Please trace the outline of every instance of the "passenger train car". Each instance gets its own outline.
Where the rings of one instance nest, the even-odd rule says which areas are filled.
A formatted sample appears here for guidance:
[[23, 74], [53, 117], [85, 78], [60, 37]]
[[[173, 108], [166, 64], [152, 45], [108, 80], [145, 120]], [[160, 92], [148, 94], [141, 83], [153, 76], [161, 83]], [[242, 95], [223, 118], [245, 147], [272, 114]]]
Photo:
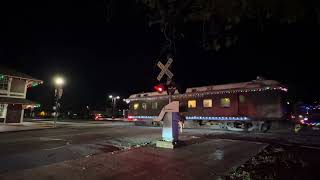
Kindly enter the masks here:
[[[270, 126], [270, 122], [277, 121], [283, 121], [285, 118], [285, 95], [288, 90], [286, 87], [279, 82], [272, 80], [254, 80], [249, 82], [248, 82], [209, 86], [188, 88], [185, 93], [180, 94], [176, 91], [172, 98], [174, 102], [179, 100], [181, 116], [185, 118], [187, 124], [191, 126], [198, 125], [210, 125], [233, 130], [246, 129], [250, 131], [254, 129], [264, 130]], [[164, 106], [168, 104], [168, 96], [165, 92], [161, 94], [157, 92], [152, 92], [148, 93], [132, 94], [127, 100], [129, 104], [128, 120], [137, 120], [147, 122], [153, 122], [157, 117]]]

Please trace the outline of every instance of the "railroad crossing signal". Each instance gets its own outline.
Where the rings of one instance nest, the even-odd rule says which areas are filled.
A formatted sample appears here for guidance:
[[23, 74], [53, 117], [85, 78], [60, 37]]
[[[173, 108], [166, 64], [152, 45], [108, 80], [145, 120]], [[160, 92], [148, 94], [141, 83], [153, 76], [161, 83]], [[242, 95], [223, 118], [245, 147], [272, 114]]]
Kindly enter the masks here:
[[161, 70], [161, 71], [157, 78], [158, 81], [162, 81], [160, 80], [162, 79], [164, 75], [168, 75], [166, 76], [170, 79], [172, 79], [173, 75], [174, 76], [172, 72], [169, 69], [170, 65], [172, 64], [173, 60], [172, 58], [169, 58], [167, 63], [165, 64], [167, 65], [163, 65], [160, 61], [157, 63], [157, 65]]

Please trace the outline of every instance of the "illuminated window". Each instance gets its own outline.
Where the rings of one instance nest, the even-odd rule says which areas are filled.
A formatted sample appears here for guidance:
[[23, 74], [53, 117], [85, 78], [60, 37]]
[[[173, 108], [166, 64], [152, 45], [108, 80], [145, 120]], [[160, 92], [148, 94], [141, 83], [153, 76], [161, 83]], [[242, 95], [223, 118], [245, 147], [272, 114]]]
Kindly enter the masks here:
[[0, 104], [0, 118], [5, 118], [6, 114], [6, 105], [4, 104]]
[[203, 102], [203, 107], [208, 108], [212, 107], [212, 99], [204, 99]]
[[8, 85], [9, 81], [8, 77], [4, 76], [5, 75], [0, 75], [0, 90], [7, 90], [8, 89]]
[[239, 102], [241, 103], [245, 103], [245, 99], [246, 100], [244, 95], [239, 95]]
[[188, 108], [196, 108], [196, 100], [189, 100], [188, 103]]
[[231, 103], [230, 98], [222, 98], [220, 101], [220, 106], [223, 107], [230, 107], [231, 105]]
[[152, 109], [157, 109], [158, 107], [158, 103], [156, 102], [152, 102]]
[[146, 110], [147, 108], [147, 104], [145, 103], [142, 104], [142, 109]]
[[139, 108], [139, 103], [135, 103], [134, 106], [134, 110], [138, 110]]

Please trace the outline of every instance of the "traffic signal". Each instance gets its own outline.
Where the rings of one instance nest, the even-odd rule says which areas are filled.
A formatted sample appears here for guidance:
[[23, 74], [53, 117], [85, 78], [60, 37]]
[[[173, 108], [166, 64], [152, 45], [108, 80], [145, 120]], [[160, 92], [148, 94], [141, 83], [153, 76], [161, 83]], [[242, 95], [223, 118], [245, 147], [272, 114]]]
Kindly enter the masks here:
[[165, 89], [165, 87], [161, 84], [154, 86], [154, 89], [159, 93], [163, 93], [163, 92]]

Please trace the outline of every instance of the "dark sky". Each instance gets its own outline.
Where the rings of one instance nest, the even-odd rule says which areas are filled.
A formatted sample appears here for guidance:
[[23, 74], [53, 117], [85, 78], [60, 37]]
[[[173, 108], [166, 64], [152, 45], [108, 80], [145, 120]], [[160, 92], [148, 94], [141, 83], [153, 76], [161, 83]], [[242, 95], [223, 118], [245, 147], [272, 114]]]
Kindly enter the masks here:
[[[111, 93], [126, 97], [131, 94], [143, 91], [151, 91], [156, 82], [156, 76], [159, 71], [155, 65], [162, 45], [163, 37], [157, 27], [149, 28], [146, 24], [146, 19], [143, 11], [135, 6], [133, 1], [127, 1], [127, 5], [116, 5], [113, 9], [113, 18], [109, 23], [106, 19], [106, 10], [103, 1], [56, 1], [51, 0], [36, 2], [13, 2], [1, 6], [0, 52], [0, 60], [1, 64], [44, 80], [45, 84], [30, 90], [29, 98], [40, 102], [45, 105], [52, 103], [53, 95], [52, 77], [56, 74], [62, 74], [67, 80], [63, 102], [67, 108], [77, 108], [88, 104], [98, 109], [104, 106], [107, 95]], [[275, 25], [270, 27], [263, 33], [258, 34], [248, 29], [241, 33], [240, 40], [236, 46], [216, 52], [203, 51], [193, 37], [196, 31], [190, 30], [185, 32], [185, 38], [177, 44], [177, 51], [173, 68], [176, 82], [183, 87], [246, 81], [252, 80], [261, 75], [269, 79], [279, 80], [289, 86], [291, 96], [300, 99], [319, 99], [319, 55], [320, 29], [318, 24], [304, 22], [285, 26]]]

